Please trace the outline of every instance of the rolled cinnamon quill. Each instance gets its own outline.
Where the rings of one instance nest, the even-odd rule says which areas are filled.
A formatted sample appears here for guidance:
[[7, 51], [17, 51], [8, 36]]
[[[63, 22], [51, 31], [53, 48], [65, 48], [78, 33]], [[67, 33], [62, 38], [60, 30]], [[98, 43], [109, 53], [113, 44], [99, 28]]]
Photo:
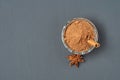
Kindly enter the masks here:
[[96, 48], [100, 47], [100, 44], [97, 42], [93, 40], [88, 40], [87, 42], [91, 45], [95, 47]]

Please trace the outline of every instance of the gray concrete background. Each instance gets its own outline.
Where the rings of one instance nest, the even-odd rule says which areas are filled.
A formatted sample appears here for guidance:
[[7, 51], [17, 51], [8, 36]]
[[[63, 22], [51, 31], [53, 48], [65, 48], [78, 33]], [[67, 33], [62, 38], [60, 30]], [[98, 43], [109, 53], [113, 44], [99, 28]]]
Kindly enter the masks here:
[[[0, 0], [0, 80], [119, 80], [120, 78], [120, 42], [120, 0]], [[89, 54], [85, 56], [86, 62], [81, 64], [79, 68], [73, 67], [69, 67], [67, 59], [65, 58], [69, 53], [64, 47], [61, 41], [61, 34], [62, 26], [67, 23], [65, 22], [75, 17], [84, 17], [90, 19], [97, 27], [99, 32], [101, 47], [97, 49], [96, 49]]]

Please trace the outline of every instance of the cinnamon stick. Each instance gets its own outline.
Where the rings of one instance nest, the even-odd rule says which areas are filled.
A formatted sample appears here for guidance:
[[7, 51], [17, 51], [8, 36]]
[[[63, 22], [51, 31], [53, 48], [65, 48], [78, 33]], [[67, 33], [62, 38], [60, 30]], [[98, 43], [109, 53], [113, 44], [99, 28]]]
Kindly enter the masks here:
[[100, 44], [97, 42], [91, 39], [91, 40], [86, 41], [88, 42], [88, 43], [96, 48], [100, 47]]

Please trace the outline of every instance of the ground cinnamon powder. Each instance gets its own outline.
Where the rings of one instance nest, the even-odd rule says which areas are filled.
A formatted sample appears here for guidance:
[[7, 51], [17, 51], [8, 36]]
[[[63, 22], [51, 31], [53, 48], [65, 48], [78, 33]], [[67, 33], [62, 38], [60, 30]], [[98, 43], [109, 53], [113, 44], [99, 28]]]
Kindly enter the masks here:
[[96, 36], [95, 35], [94, 26], [93, 28], [92, 24], [87, 21], [83, 19], [77, 19], [72, 21], [71, 22], [71, 23], [67, 25], [67, 27], [64, 34], [64, 38], [65, 42], [70, 49], [77, 52], [86, 51], [91, 47], [94, 46], [89, 43], [92, 42], [88, 40], [96, 41], [94, 40]]

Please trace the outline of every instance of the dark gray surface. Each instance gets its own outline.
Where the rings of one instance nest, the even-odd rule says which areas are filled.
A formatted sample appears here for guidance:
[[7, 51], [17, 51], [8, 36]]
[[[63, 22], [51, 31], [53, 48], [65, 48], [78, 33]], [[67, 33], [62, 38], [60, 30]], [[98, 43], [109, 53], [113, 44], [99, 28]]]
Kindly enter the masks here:
[[[0, 80], [119, 80], [120, 78], [120, 51], [119, 53], [120, 47], [119, 48], [120, 43], [120, 6], [120, 0], [0, 0]], [[81, 64], [78, 70], [76, 67], [69, 67], [67, 59], [65, 58], [69, 53], [64, 47], [60, 39], [62, 27], [66, 22], [75, 17], [84, 17], [90, 19], [97, 27], [99, 32], [101, 47], [93, 51], [89, 54], [85, 56], [86, 62]]]

